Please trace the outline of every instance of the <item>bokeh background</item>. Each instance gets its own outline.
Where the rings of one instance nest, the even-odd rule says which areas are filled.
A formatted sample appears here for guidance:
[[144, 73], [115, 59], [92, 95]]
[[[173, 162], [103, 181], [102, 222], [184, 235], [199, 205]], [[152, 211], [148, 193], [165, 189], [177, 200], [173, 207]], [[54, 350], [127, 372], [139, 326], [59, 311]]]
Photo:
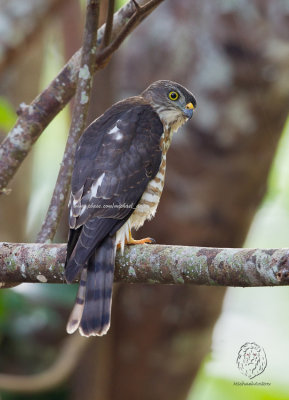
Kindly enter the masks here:
[[[139, 93], [153, 81], [159, 79], [172, 79], [188, 87], [197, 97], [198, 107], [193, 120], [175, 135], [169, 154], [165, 189], [156, 218], [145, 226], [138, 235], [153, 236], [158, 243], [223, 247], [289, 247], [289, 124], [286, 125], [289, 109], [289, 0], [165, 0], [163, 4], [133, 32], [105, 69], [95, 75], [89, 118], [90, 122], [117, 100]], [[75, 296], [75, 286], [38, 284], [21, 286], [0, 292], [0, 395], [1, 399], [114, 399], [118, 400], [171, 399], [203, 400], [208, 399], [289, 399], [289, 331], [288, 310], [289, 292], [287, 288], [228, 288], [183, 286], [119, 285], [114, 295], [112, 328], [105, 338], [91, 338], [77, 361], [77, 365], [68, 378], [55, 388], [39, 393], [4, 391], [1, 386], [9, 374], [18, 386], [18, 375], [38, 374], [51, 366], [66, 342], [65, 324]], [[67, 60], [81, 45], [85, 2], [76, 0], [0, 0], [0, 130], [3, 138], [16, 120], [16, 110], [22, 102], [29, 103], [55, 76]], [[70, 104], [55, 119], [44, 132], [23, 164], [11, 184], [12, 194], [0, 197], [0, 241], [33, 242], [44, 218], [54, 186], [69, 127], [71, 110]], [[239, 349], [245, 342], [255, 342], [264, 349], [267, 357], [267, 369], [252, 381], [267, 385], [237, 386], [234, 382], [250, 382], [238, 369], [236, 362]], [[64, 215], [55, 241], [65, 242], [67, 234], [67, 215]], [[101, 21], [105, 20], [107, 4], [105, 0], [102, 4]], [[117, 8], [124, 3], [118, 0]]]

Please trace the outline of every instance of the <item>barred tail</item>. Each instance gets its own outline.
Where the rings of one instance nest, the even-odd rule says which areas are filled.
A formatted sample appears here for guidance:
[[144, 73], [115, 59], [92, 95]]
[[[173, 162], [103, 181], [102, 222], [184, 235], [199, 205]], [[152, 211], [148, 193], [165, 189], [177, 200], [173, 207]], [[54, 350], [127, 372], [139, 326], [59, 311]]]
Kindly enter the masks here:
[[107, 333], [110, 325], [110, 320], [112, 293], [114, 265], [115, 261], [115, 238], [108, 236], [90, 258], [87, 264], [87, 268], [84, 268], [81, 275], [81, 280], [75, 306], [71, 314], [67, 327], [67, 332], [72, 333], [78, 328], [82, 336], [101, 336]]
[[75, 332], [79, 327], [83, 312], [84, 307], [85, 297], [87, 278], [87, 267], [84, 267], [81, 274], [78, 291], [75, 303], [73, 309], [71, 313], [66, 327], [67, 333], [71, 334]]

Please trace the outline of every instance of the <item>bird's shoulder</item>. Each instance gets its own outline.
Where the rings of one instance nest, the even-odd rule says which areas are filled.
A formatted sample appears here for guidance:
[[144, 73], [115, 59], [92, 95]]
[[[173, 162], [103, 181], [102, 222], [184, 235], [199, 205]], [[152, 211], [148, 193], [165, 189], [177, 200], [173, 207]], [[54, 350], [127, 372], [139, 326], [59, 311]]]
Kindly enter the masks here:
[[158, 114], [154, 109], [151, 104], [140, 96], [134, 96], [118, 102], [114, 104], [88, 126], [84, 132], [79, 143], [81, 146], [81, 143], [89, 138], [95, 138], [96, 136], [100, 137], [102, 133], [104, 133], [111, 129], [112, 126], [116, 124], [118, 120], [125, 120], [131, 124], [138, 122], [138, 124], [140, 120], [147, 119], [147, 123], [150, 125], [157, 124], [162, 125], [161, 121]]

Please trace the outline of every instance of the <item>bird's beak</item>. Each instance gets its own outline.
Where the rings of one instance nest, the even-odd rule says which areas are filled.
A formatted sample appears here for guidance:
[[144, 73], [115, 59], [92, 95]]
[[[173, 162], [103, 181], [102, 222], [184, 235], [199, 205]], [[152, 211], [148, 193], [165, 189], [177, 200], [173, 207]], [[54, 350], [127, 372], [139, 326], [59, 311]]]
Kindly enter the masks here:
[[186, 116], [187, 116], [190, 120], [193, 115], [193, 112], [195, 108], [193, 104], [190, 102], [191, 103], [187, 103], [185, 109], [183, 111]]

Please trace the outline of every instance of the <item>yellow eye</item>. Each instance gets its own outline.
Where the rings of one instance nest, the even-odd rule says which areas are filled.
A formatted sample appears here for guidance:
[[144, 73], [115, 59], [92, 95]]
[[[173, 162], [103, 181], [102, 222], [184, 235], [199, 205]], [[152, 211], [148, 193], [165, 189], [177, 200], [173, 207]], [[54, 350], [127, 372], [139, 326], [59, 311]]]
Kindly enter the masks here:
[[171, 91], [169, 94], [169, 99], [173, 100], [171, 101], [176, 101], [179, 97], [179, 96], [178, 92], [174, 91]]

